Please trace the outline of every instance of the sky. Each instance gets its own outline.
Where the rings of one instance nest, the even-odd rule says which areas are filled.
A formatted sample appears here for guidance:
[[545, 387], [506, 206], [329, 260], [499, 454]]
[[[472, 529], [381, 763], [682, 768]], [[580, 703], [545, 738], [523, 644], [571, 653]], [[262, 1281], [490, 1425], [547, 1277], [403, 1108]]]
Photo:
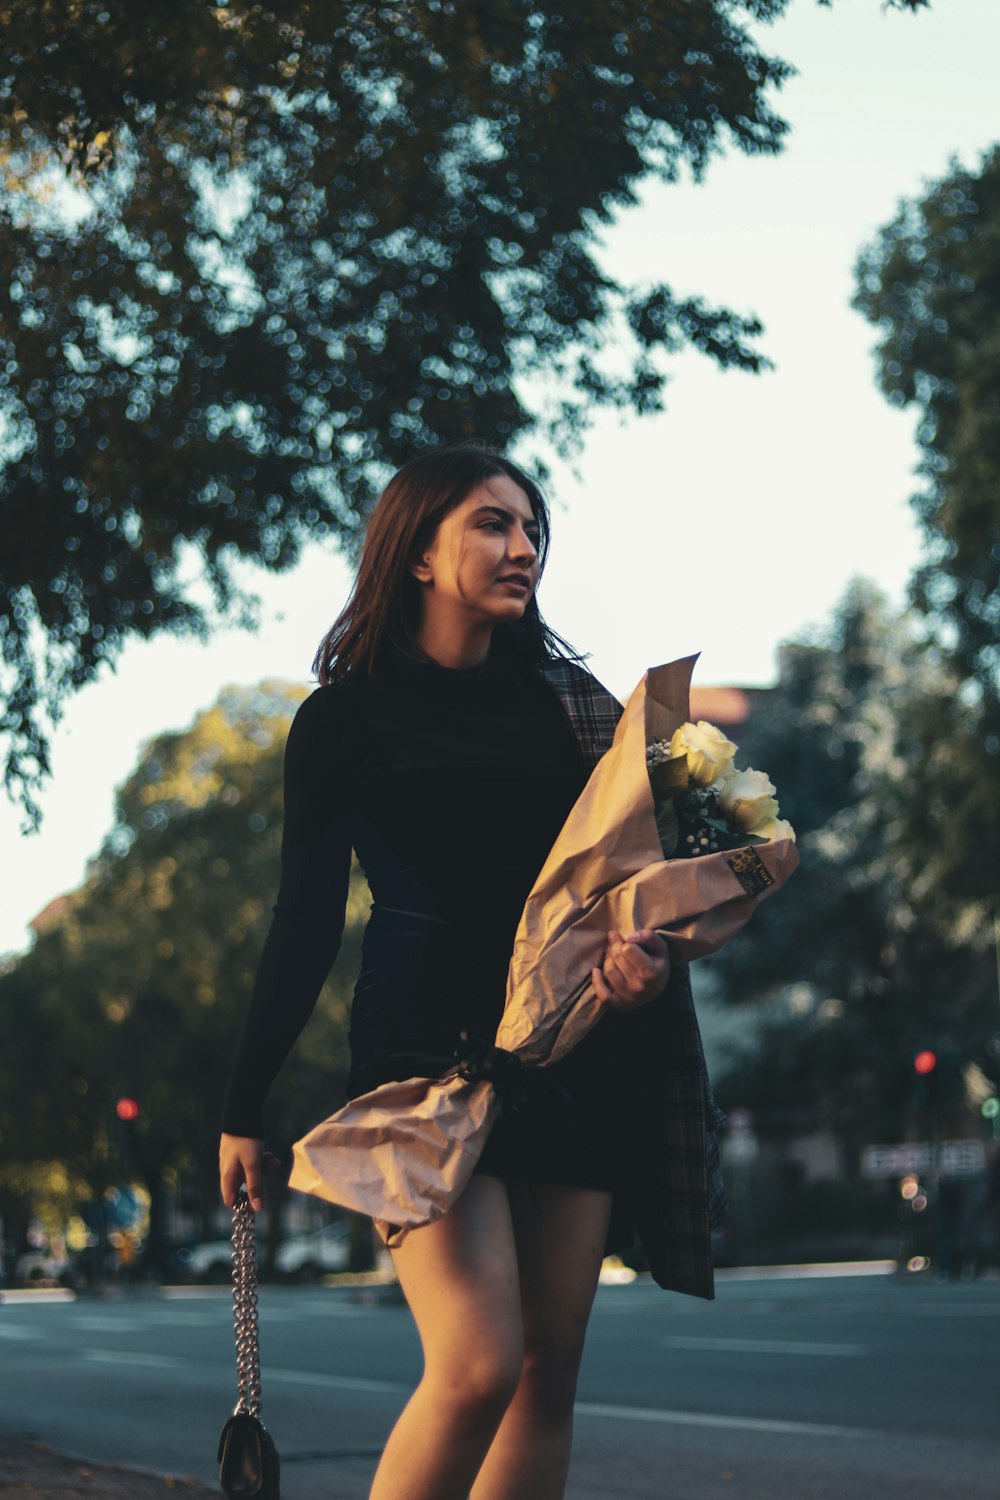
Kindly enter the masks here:
[[[891, 408], [875, 384], [876, 330], [850, 308], [857, 254], [899, 206], [946, 172], [953, 155], [971, 169], [1000, 137], [994, 61], [1000, 54], [1000, 4], [995, 0], [942, 0], [915, 14], [882, 10], [880, 0], [837, 0], [829, 10], [808, 0], [792, 0], [783, 20], [753, 29], [763, 49], [798, 68], [771, 102], [791, 126], [781, 156], [749, 158], [732, 149], [712, 162], [701, 184], [643, 182], [636, 203], [601, 230], [600, 264], [628, 285], [659, 281], [764, 323], [758, 346], [776, 368], [757, 376], [719, 369], [695, 351], [670, 358], [665, 412], [652, 418], [598, 414], [572, 471], [551, 457], [552, 545], [537, 599], [545, 619], [578, 649], [590, 652], [589, 668], [621, 699], [650, 666], [699, 651], [696, 684], [767, 685], [775, 680], [777, 646], [826, 621], [853, 576], [867, 576], [900, 605], [922, 547], [907, 499], [917, 490], [916, 412]], [[208, 644], [164, 639], [130, 645], [116, 666], [70, 701], [52, 743], [52, 779], [42, 796], [42, 831], [23, 835], [20, 811], [0, 801], [0, 846], [19, 854], [0, 906], [0, 954], [21, 952], [30, 942], [29, 922], [52, 898], [78, 885], [114, 821], [114, 795], [150, 737], [187, 726], [229, 684], [280, 678], [308, 685], [314, 648], [347, 599], [352, 575], [331, 544], [315, 543], [285, 576], [245, 572], [263, 602], [258, 633], [223, 630]]]

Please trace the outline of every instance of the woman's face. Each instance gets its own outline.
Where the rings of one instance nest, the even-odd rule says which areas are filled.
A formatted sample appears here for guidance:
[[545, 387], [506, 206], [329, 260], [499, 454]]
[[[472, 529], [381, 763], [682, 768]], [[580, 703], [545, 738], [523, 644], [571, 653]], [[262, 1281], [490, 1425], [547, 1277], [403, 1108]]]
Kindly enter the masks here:
[[[487, 633], [502, 619], [520, 619], [537, 584], [539, 569], [539, 528], [526, 492], [506, 474], [488, 477], [441, 521], [431, 545], [423, 551], [421, 561], [410, 569], [421, 583], [425, 622], [433, 615], [437, 626], [451, 629], [470, 638]], [[515, 574], [527, 581], [523, 588], [502, 580]]]

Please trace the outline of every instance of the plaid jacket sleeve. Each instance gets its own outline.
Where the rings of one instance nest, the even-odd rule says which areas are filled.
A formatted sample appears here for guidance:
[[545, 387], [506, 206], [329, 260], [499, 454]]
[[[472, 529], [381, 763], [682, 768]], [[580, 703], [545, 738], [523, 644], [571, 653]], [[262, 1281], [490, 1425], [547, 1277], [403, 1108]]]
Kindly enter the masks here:
[[542, 669], [543, 675], [560, 699], [580, 745], [588, 770], [592, 770], [611, 744], [624, 707], [593, 675], [576, 663], [568, 660], [550, 662]]
[[[664, 1288], [707, 1298], [715, 1296], [710, 1232], [725, 1216], [726, 1199], [716, 1132], [726, 1121], [712, 1097], [686, 965], [675, 965], [664, 994], [636, 1013], [636, 1097], [643, 1138], [632, 1171], [615, 1200], [611, 1234], [620, 1248], [637, 1232], [655, 1280]], [[583, 666], [563, 659], [546, 664], [541, 673], [558, 696], [577, 737], [587, 767], [591, 771], [610, 746], [624, 706]]]

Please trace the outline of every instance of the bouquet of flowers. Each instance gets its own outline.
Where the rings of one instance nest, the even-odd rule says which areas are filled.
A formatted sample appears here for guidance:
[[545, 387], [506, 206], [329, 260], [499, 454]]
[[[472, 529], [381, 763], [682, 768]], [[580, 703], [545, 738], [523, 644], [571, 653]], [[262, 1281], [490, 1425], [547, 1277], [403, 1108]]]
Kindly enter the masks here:
[[733, 763], [738, 747], [706, 720], [681, 724], [669, 739], [656, 739], [646, 747], [646, 763], [654, 796], [656, 823], [664, 858], [710, 854], [783, 838], [795, 839], [791, 824], [780, 818], [776, 790], [765, 773], [751, 768], [739, 771]]

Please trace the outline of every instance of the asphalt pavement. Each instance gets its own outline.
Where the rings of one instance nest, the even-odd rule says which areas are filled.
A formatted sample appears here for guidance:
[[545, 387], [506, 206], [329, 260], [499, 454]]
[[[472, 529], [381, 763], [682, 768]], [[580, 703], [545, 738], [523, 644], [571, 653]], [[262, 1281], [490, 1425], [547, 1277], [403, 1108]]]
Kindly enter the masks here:
[[[1000, 1331], [1000, 1280], [937, 1284], [922, 1276], [818, 1274], [722, 1274], [714, 1303], [667, 1293], [647, 1281], [598, 1289], [580, 1380], [568, 1500], [905, 1500], [997, 1500], [1000, 1489], [1000, 1434], [997, 1427], [997, 1348]], [[0, 1299], [0, 1432], [31, 1437], [96, 1462], [120, 1463], [215, 1483], [217, 1435], [235, 1400], [230, 1297], [226, 1288], [140, 1292], [115, 1300]], [[284, 1500], [365, 1500], [382, 1443], [420, 1374], [420, 1348], [407, 1308], [358, 1302], [356, 1290], [264, 1286], [260, 1292], [263, 1416], [282, 1453]]]

